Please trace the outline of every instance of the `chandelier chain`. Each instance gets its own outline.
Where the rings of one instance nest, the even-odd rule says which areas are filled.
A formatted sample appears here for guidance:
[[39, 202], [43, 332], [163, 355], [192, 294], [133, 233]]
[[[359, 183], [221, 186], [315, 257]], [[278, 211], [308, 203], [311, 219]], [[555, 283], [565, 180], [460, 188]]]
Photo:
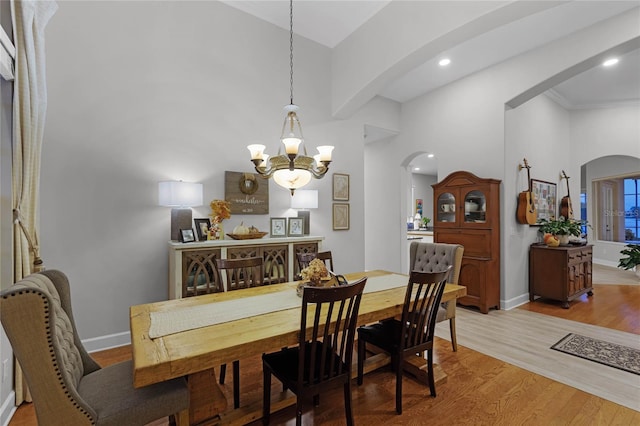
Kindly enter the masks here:
[[290, 104], [294, 105], [293, 104], [293, 0], [290, 0]]

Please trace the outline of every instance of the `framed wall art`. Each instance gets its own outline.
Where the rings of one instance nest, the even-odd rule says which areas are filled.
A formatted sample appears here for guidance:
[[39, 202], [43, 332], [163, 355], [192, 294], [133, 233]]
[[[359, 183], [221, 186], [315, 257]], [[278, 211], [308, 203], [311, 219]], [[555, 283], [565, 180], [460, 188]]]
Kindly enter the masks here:
[[281, 217], [283, 218], [270, 218], [270, 235], [272, 238], [277, 237], [287, 237], [287, 218]]
[[207, 240], [207, 236], [209, 228], [211, 227], [211, 223], [210, 219], [206, 218], [195, 218], [194, 223], [198, 240], [198, 241], [202, 241]]
[[304, 227], [304, 219], [302, 218], [288, 218], [288, 236], [294, 237], [301, 236], [303, 235]]
[[333, 203], [333, 230], [349, 230], [349, 204], [345, 203]]
[[230, 203], [231, 214], [269, 214], [269, 180], [261, 178], [257, 173], [245, 173], [241, 172], [225, 171], [225, 200]]
[[347, 174], [333, 173], [333, 200], [338, 201], [349, 201], [349, 175]]
[[537, 220], [535, 225], [540, 225], [542, 219], [551, 220], [557, 218], [557, 189], [555, 183], [539, 180], [531, 179], [531, 185], [532, 193], [534, 197], [534, 201], [537, 208]]

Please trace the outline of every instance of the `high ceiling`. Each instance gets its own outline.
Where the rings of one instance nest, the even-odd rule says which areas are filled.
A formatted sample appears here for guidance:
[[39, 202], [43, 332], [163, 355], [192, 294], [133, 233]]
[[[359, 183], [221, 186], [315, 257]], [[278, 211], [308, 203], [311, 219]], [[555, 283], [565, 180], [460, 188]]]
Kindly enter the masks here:
[[[640, 0], [625, 1], [580, 1], [560, 2], [557, 6], [508, 24], [466, 41], [417, 67], [386, 86], [378, 95], [400, 102], [405, 102], [451, 82], [597, 23], [631, 9], [640, 7]], [[597, 66], [561, 83], [550, 91], [549, 95], [566, 108], [587, 108], [640, 101], [640, 51], [636, 50], [621, 56], [617, 65], [610, 67]], [[333, 48], [388, 4], [390, 0], [360, 0], [356, 1], [326, 0], [295, 0], [294, 5], [294, 33]], [[285, 29], [289, 30], [289, 0], [230, 0], [225, 3]], [[437, 63], [444, 55], [451, 59], [451, 64], [446, 67], [439, 67]], [[421, 172], [430, 173], [429, 168], [435, 164], [435, 159], [423, 164]]]

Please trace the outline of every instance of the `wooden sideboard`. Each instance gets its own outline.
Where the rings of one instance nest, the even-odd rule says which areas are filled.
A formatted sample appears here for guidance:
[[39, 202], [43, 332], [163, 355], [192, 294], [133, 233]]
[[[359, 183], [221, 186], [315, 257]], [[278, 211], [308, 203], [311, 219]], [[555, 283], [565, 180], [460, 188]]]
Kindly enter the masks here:
[[545, 298], [561, 301], [563, 309], [569, 308], [569, 302], [585, 293], [591, 296], [593, 292], [592, 281], [592, 246], [571, 246], [549, 247], [544, 244], [534, 244], [530, 246], [529, 259], [529, 285], [530, 301], [534, 301], [536, 295]]
[[318, 252], [325, 237], [317, 236], [305, 236], [286, 238], [267, 238], [247, 240], [218, 240], [187, 243], [169, 241], [169, 299], [177, 299], [187, 295], [187, 279], [198, 279], [197, 285], [205, 289], [213, 278], [212, 273], [216, 258], [229, 259], [261, 256], [264, 260], [265, 282], [269, 284], [292, 281], [299, 271], [295, 254], [307, 252]]

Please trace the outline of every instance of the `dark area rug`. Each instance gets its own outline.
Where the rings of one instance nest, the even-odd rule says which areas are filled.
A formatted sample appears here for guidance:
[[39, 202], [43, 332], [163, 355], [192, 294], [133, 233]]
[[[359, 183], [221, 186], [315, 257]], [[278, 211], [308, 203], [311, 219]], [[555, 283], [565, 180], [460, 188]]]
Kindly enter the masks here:
[[572, 333], [571, 332], [550, 348], [552, 349], [582, 358], [619, 369], [635, 374], [640, 375], [640, 350]]

